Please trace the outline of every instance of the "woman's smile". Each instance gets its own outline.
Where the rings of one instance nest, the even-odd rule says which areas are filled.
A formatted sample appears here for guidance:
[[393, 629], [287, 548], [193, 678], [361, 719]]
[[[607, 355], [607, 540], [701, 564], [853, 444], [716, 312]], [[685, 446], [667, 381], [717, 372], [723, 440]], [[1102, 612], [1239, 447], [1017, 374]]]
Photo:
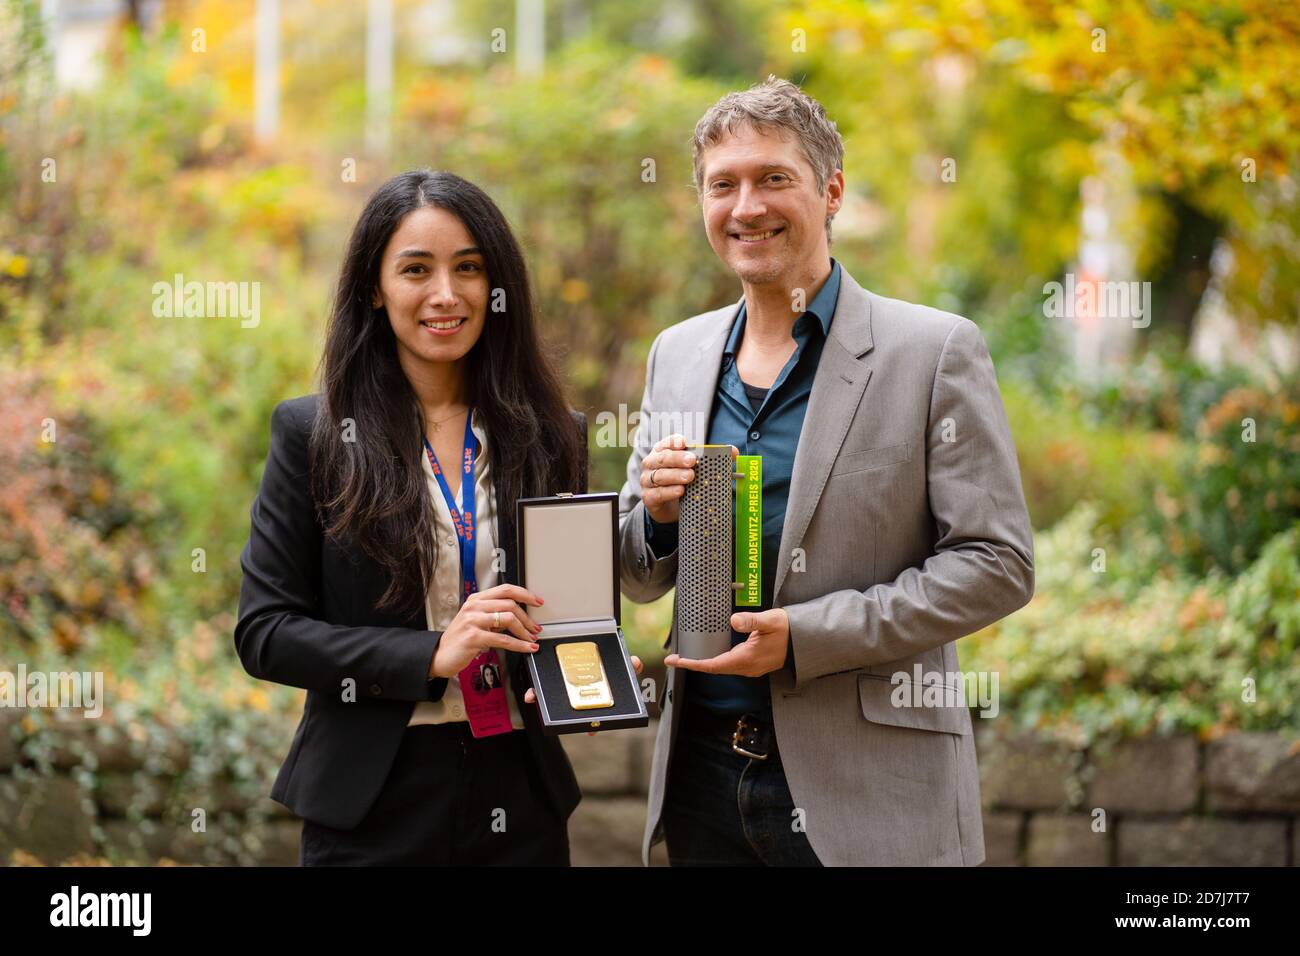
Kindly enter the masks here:
[[454, 335], [469, 319], [465, 316], [453, 316], [453, 317], [429, 319], [420, 321], [420, 326], [433, 335], [444, 336]]

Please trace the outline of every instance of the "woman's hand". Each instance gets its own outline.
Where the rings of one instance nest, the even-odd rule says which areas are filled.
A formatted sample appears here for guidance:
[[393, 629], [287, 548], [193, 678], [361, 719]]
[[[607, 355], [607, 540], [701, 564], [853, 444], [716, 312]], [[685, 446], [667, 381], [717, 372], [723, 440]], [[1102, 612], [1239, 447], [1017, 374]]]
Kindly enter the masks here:
[[[534, 688], [530, 687], [525, 691], [524, 700], [526, 704], [536, 704], [536, 697]], [[638, 676], [642, 673], [643, 665], [639, 657], [632, 655], [630, 659], [633, 665], [635, 672]], [[588, 736], [594, 735], [595, 731], [589, 731]]]
[[[502, 584], [470, 595], [462, 605], [450, 626], [443, 632], [430, 667], [429, 677], [449, 678], [458, 674], [486, 649], [494, 648], [530, 654], [538, 649], [533, 636], [543, 629], [529, 617], [520, 604], [540, 606], [543, 600], [524, 588], [509, 584]], [[499, 612], [501, 630], [492, 630], [494, 612]]]
[[[694, 481], [697, 456], [686, 448], [686, 438], [680, 434], [672, 434], [657, 442], [643, 460], [640, 481], [643, 502], [651, 518], [658, 524], [675, 524], [679, 518], [680, 500], [685, 493], [686, 486]], [[730, 446], [733, 460], [738, 456], [738, 448]]]

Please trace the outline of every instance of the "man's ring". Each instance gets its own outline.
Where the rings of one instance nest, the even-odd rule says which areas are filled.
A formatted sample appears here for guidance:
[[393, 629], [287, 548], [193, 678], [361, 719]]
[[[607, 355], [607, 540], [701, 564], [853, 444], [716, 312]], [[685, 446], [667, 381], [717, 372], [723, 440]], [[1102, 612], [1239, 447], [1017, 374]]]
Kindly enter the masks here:
[[651, 478], [651, 485], [657, 487], [656, 477], [658, 469], [660, 468], [652, 469]]
[[492, 630], [499, 630], [501, 627], [501, 611], [493, 611]]

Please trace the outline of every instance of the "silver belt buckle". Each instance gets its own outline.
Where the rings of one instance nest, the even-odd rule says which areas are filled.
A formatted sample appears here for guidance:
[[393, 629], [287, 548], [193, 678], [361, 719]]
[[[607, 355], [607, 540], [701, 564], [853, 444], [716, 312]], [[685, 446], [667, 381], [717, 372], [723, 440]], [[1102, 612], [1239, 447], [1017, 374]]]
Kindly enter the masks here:
[[731, 746], [734, 753], [754, 759], [761, 760], [769, 759], [767, 753], [760, 754], [752, 752], [741, 746], [742, 734], [745, 727], [748, 714], [740, 718], [733, 733]]

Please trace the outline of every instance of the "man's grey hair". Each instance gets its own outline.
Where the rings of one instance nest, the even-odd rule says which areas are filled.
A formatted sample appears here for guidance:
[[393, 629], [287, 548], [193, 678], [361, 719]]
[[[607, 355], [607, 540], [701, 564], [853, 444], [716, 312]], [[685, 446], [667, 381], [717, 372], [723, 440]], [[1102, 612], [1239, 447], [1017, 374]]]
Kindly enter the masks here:
[[[703, 115], [696, 126], [693, 139], [693, 176], [697, 194], [702, 193], [704, 185], [701, 179], [703, 152], [739, 127], [748, 126], [765, 131], [776, 130], [792, 134], [804, 157], [813, 169], [819, 194], [824, 196], [829, 178], [843, 165], [843, 142], [834, 122], [829, 119], [822, 105], [789, 81], [769, 75], [767, 79], [746, 90], [726, 94]], [[828, 241], [831, 231], [829, 216], [826, 223]]]

